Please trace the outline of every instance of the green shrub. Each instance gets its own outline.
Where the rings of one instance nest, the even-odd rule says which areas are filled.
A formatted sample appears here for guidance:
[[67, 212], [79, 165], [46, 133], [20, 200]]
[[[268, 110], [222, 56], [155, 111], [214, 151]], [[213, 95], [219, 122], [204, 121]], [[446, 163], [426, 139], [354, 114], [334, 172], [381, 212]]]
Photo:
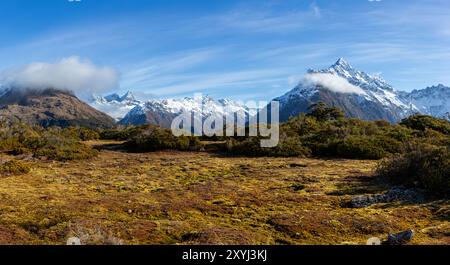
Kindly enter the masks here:
[[385, 150], [372, 139], [368, 137], [350, 137], [346, 139], [333, 141], [329, 143], [320, 143], [314, 146], [314, 153], [316, 156], [329, 157], [334, 157], [354, 159], [379, 159], [384, 157], [390, 154]]
[[302, 156], [306, 156], [310, 155], [311, 151], [310, 149], [302, 145], [298, 136], [289, 136], [283, 133], [280, 135], [279, 144], [275, 147], [269, 148], [261, 147], [261, 143], [262, 137], [248, 137], [243, 140], [234, 138], [227, 139], [226, 146], [227, 151], [234, 154], [252, 156], [272, 156], [281, 157]]
[[46, 157], [49, 159], [63, 161], [85, 159], [91, 158], [97, 155], [99, 153], [90, 147], [80, 142], [78, 138], [68, 136], [71, 135], [58, 128], [50, 128], [42, 131], [40, 137], [30, 138], [24, 142], [25, 147], [31, 149], [35, 157]]
[[377, 121], [373, 122], [356, 119], [351, 119], [341, 118], [333, 120], [320, 121], [301, 114], [300, 116], [293, 118], [286, 123], [282, 125], [281, 130], [299, 134], [302, 145], [311, 149], [314, 156], [359, 159], [379, 159], [394, 154], [402, 152], [403, 145], [409, 138], [412, 130], [399, 126], [394, 126], [386, 122]]
[[343, 111], [336, 107], [330, 107], [326, 105], [326, 104], [322, 102], [318, 102], [318, 103], [313, 104], [308, 108], [309, 112], [307, 115], [308, 116], [316, 118], [319, 121], [335, 120], [340, 119], [344, 117], [344, 115]]
[[321, 123], [319, 122], [314, 118], [307, 116], [304, 114], [300, 114], [299, 116], [293, 117], [287, 122], [283, 124], [281, 124], [281, 131], [290, 132], [297, 134], [300, 136], [302, 136], [314, 134], [320, 131], [321, 129]]
[[16, 149], [15, 148], [21, 147], [21, 144], [17, 137], [5, 138], [3, 136], [1, 140], [0, 138], [0, 150], [4, 151]]
[[30, 166], [26, 163], [18, 160], [10, 160], [0, 165], [0, 172], [1, 174], [10, 175], [15, 175], [26, 174], [30, 172], [31, 170]]
[[424, 143], [437, 146], [450, 146], [450, 136], [448, 135], [443, 134], [437, 131], [430, 129], [426, 129], [425, 131], [421, 132], [420, 136], [416, 139], [414, 140], [420, 139], [422, 143]]
[[337, 142], [336, 147], [336, 152], [335, 156], [338, 157], [357, 159], [379, 159], [385, 157], [389, 154], [382, 146], [378, 144], [378, 141], [369, 137], [351, 137], [344, 140]]
[[65, 161], [69, 160], [84, 159], [91, 158], [97, 154], [97, 151], [88, 146], [81, 143], [80, 135], [86, 139], [94, 137], [96, 135], [89, 130], [80, 128], [46, 128], [38, 127], [32, 128], [28, 126], [20, 124], [12, 124], [14, 125], [0, 127], [0, 149], [4, 151], [8, 151], [15, 155], [19, 155], [31, 153], [35, 157], [46, 157], [50, 159]]
[[29, 149], [25, 147], [21, 146], [18, 146], [14, 148], [11, 153], [13, 155], [17, 155], [32, 154], [32, 151]]
[[70, 128], [66, 130], [72, 130], [74, 134], [74, 136], [78, 137], [80, 140], [85, 141], [96, 140], [100, 139], [100, 134], [96, 131], [88, 128], [82, 127], [79, 127], [75, 128]]
[[410, 186], [419, 186], [427, 190], [436, 194], [446, 195], [450, 195], [450, 152], [449, 147], [439, 147], [428, 145], [419, 144], [417, 145], [410, 145], [402, 155], [392, 157], [389, 159], [384, 160], [379, 163], [377, 171], [378, 175], [387, 178], [397, 184], [402, 184]]
[[80, 133], [80, 137], [83, 141], [94, 140], [98, 140], [100, 138], [100, 134], [96, 131], [86, 128], [81, 128]]
[[198, 150], [201, 148], [201, 144], [198, 138], [196, 137], [181, 136], [177, 137], [172, 134], [171, 130], [162, 128], [155, 126], [147, 126], [145, 130], [141, 130], [128, 141], [125, 144], [125, 146], [133, 150], [142, 152], [149, 151], [165, 150], [165, 149], [186, 151], [187, 150]]
[[[365, 121], [354, 118], [344, 118], [336, 108], [330, 108], [323, 104], [316, 104], [311, 106], [311, 113], [303, 114], [291, 118], [279, 127], [281, 135], [289, 135], [288, 139], [281, 140], [278, 147], [270, 149], [263, 149], [259, 147], [260, 138], [256, 137], [249, 137], [244, 140], [236, 138], [226, 144], [229, 152], [247, 155], [260, 155], [289, 156], [311, 154], [318, 157], [328, 157], [358, 159], [379, 159], [403, 153], [405, 145], [415, 142], [425, 143], [436, 146], [450, 146], [450, 137], [447, 130], [450, 122], [422, 115], [416, 115], [404, 120], [400, 125], [394, 125], [384, 121]], [[284, 141], [288, 143], [283, 146]]]
[[23, 142], [27, 139], [31, 137], [38, 137], [39, 133], [32, 128], [26, 125], [19, 123], [12, 124], [0, 123], [0, 150], [5, 151], [9, 151], [21, 146]]
[[66, 146], [54, 147], [50, 146], [37, 149], [33, 152], [36, 157], [45, 157], [52, 160], [64, 161], [77, 160], [88, 159], [94, 157], [98, 155], [98, 151], [91, 148], [81, 143], [77, 143]]
[[446, 120], [442, 119], [439, 119], [431, 116], [425, 115], [414, 115], [402, 120], [400, 124], [409, 128], [417, 130], [424, 131], [427, 129], [431, 129], [442, 133], [448, 135], [450, 134], [450, 122]]
[[48, 130], [53, 131], [65, 136], [66, 137], [83, 141], [96, 140], [100, 138], [100, 134], [96, 131], [95, 130], [83, 127], [73, 127], [61, 128], [53, 127]]
[[124, 141], [132, 139], [132, 138], [137, 136], [147, 129], [149, 125], [144, 125], [140, 126], [131, 126], [126, 128], [118, 129], [114, 129], [104, 130], [100, 132], [100, 139], [105, 140], [111, 140]]

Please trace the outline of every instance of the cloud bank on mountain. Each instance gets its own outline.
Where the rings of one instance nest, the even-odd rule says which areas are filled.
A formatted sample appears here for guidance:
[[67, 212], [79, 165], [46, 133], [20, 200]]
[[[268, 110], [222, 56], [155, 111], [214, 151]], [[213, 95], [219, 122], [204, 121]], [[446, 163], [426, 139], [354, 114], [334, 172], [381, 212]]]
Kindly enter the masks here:
[[98, 66], [87, 60], [83, 60], [76, 56], [71, 56], [53, 63], [43, 62], [34, 62], [21, 67], [4, 71], [0, 75], [0, 82], [3, 86], [15, 89], [43, 89], [52, 88], [72, 91], [77, 95], [81, 97], [88, 97], [93, 94], [97, 93], [101, 93], [118, 87], [119, 75], [117, 71], [110, 67], [104, 66]]
[[339, 93], [360, 94], [366, 94], [363, 89], [352, 84], [348, 82], [345, 78], [329, 73], [311, 73], [304, 76], [302, 83], [311, 86], [320, 86], [333, 92]]

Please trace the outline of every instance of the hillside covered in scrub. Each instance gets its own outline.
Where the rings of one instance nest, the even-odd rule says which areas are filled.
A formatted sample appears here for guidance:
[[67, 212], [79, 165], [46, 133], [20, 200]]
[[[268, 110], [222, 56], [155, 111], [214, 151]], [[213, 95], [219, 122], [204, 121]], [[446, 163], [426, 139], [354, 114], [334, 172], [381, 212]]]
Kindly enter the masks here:
[[95, 157], [97, 151], [83, 143], [83, 141], [97, 139], [123, 141], [121, 148], [129, 152], [148, 152], [162, 150], [201, 151], [217, 152], [222, 154], [255, 157], [261, 156], [274, 157], [296, 157], [363, 159], [381, 159], [379, 172], [387, 176], [395, 177], [397, 181], [408, 183], [419, 183], [423, 186], [446, 192], [450, 187], [449, 174], [450, 123], [446, 120], [424, 115], [415, 115], [403, 120], [399, 124], [393, 125], [385, 121], [364, 121], [352, 118], [345, 118], [341, 110], [319, 103], [311, 106], [308, 114], [301, 114], [281, 124], [279, 145], [273, 148], [260, 148], [261, 137], [189, 137], [185, 136], [175, 137], [170, 130], [151, 125], [133, 126], [120, 129], [100, 129], [94, 130], [81, 127], [69, 127], [65, 128], [51, 127], [46, 129], [38, 126], [32, 127], [19, 123], [12, 126], [4, 124], [0, 132], [0, 149], [15, 155], [30, 155], [35, 158], [42, 158], [62, 161]]
[[13, 88], [0, 91], [0, 120], [11, 123], [23, 123], [32, 126], [52, 127], [57, 126], [61, 127], [80, 126], [94, 129], [101, 128], [112, 128], [115, 124], [115, 120], [106, 114], [95, 109], [82, 101], [71, 92], [66, 90], [54, 89], [42, 89]]

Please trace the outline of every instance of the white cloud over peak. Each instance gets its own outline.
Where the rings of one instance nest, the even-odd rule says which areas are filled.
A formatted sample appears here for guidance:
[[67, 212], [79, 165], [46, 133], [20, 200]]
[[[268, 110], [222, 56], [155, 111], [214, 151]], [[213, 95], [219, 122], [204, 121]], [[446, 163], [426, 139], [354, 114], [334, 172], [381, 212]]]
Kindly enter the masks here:
[[307, 74], [304, 78], [302, 82], [305, 84], [310, 85], [320, 86], [333, 92], [339, 93], [362, 94], [366, 94], [363, 89], [360, 88], [349, 83], [346, 79], [336, 75], [329, 73], [313, 73], [311, 74]]
[[119, 75], [117, 71], [110, 67], [97, 66], [87, 60], [83, 60], [76, 56], [71, 56], [53, 63], [43, 62], [34, 62], [21, 67], [4, 71], [0, 75], [0, 83], [4, 86], [8, 86], [17, 89], [42, 89], [51, 88], [69, 90], [82, 97], [88, 97], [94, 93], [101, 93], [118, 87]]

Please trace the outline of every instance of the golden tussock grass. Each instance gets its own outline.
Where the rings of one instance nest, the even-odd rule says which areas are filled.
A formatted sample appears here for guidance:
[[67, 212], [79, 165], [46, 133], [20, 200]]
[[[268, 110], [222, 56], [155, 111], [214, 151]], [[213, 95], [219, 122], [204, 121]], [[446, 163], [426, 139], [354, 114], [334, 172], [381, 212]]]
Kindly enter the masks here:
[[166, 151], [136, 154], [110, 150], [101, 150], [98, 157], [87, 160], [66, 162], [40, 161], [30, 161], [31, 172], [21, 175], [1, 175], [0, 180], [0, 244], [63, 244], [70, 236], [78, 236], [86, 244], [365, 244], [367, 239], [374, 236], [384, 237], [388, 234], [412, 228], [417, 232], [412, 244], [450, 244], [449, 202], [444, 200], [413, 204], [397, 202], [376, 205], [360, 209], [347, 208], [342, 205], [355, 195], [382, 192], [388, 188], [371, 176], [377, 161], [347, 160], [327, 160], [292, 158], [263, 158], [225, 157], [204, 152], [178, 152]]

